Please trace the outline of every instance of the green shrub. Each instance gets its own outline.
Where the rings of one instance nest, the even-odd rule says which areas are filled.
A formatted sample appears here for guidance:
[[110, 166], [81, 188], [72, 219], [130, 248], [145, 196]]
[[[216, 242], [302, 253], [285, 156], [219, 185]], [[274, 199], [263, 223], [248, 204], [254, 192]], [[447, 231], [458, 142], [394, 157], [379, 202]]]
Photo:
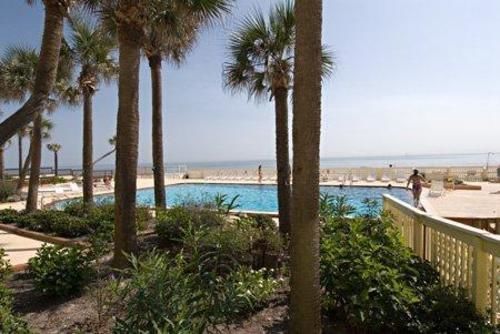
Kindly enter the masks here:
[[6, 202], [8, 198], [16, 193], [16, 188], [15, 184], [11, 181], [1, 181], [0, 179], [0, 202]]
[[151, 211], [149, 207], [139, 206], [136, 209], [136, 222], [138, 231], [142, 231], [146, 230], [149, 224], [149, 223], [153, 218]]
[[15, 224], [19, 216], [20, 215], [18, 211], [11, 209], [3, 209], [5, 210], [0, 210], [0, 223], [7, 224]]
[[124, 302], [125, 308], [125, 317], [117, 319], [113, 333], [202, 333], [211, 322], [210, 316], [204, 294], [197, 281], [196, 275], [188, 270], [185, 259], [179, 254], [173, 261], [165, 255], [153, 253], [146, 256], [140, 261], [136, 257], [131, 257], [131, 269], [127, 270], [126, 274], [130, 279], [117, 285], [118, 298]]
[[253, 310], [263, 305], [274, 293], [280, 282], [272, 277], [272, 273], [264, 270], [258, 271], [252, 271], [244, 267], [240, 267], [227, 276], [211, 275], [209, 281], [201, 279], [195, 263], [188, 261], [181, 253], [171, 260], [167, 255], [155, 252], [145, 255], [141, 260], [131, 257], [132, 266], [126, 273], [127, 281], [116, 283], [116, 291], [125, 308], [125, 316], [117, 320], [114, 333], [202, 333], [213, 325], [233, 319], [236, 315]]
[[178, 242], [183, 236], [184, 231], [193, 223], [193, 218], [191, 213], [188, 208], [180, 207], [174, 207], [174, 208], [166, 210], [157, 211], [156, 220], [155, 230], [159, 237], [162, 242]]
[[45, 294], [57, 296], [67, 296], [78, 292], [87, 284], [90, 279], [92, 274], [91, 261], [90, 257], [83, 251], [77, 248], [62, 248], [58, 246], [51, 246], [43, 245], [37, 252], [37, 256], [29, 260], [29, 272], [32, 276], [36, 288]]
[[63, 216], [59, 219], [52, 221], [51, 228], [54, 233], [59, 236], [67, 238], [71, 238], [80, 237], [89, 234], [91, 231], [88, 220], [82, 218], [70, 216]]
[[193, 207], [178, 206], [167, 210], [162, 210], [157, 212], [155, 230], [160, 239], [163, 243], [181, 242], [186, 230], [190, 228], [197, 230], [201, 228], [206, 228], [208, 229], [222, 226], [224, 223], [224, 217], [216, 212], [210, 210]]
[[336, 215], [327, 217], [322, 227], [321, 244], [321, 285], [324, 290], [323, 303], [325, 310], [334, 313], [337, 319], [343, 319], [355, 332], [368, 333], [473, 333], [475, 329], [488, 330], [484, 317], [478, 314], [470, 302], [462, 295], [453, 294], [451, 290], [441, 288], [438, 274], [429, 263], [418, 258], [402, 244], [399, 233], [395, 228], [391, 218], [384, 214], [378, 218], [366, 213], [365, 217], [346, 219]]
[[10, 263], [4, 258], [5, 254], [4, 250], [0, 248], [0, 333], [11, 334], [28, 334], [30, 331], [25, 321], [23, 320], [12, 312], [12, 297], [10, 292], [5, 285], [5, 281], [11, 270]]

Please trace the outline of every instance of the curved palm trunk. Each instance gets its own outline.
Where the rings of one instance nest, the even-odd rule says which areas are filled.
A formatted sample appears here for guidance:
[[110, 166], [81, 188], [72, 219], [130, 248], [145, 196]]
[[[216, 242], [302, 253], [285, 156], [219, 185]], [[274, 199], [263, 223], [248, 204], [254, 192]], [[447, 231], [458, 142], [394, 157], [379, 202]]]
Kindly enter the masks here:
[[35, 82], [32, 95], [21, 108], [0, 124], [0, 145], [5, 144], [8, 139], [15, 135], [18, 130], [26, 125], [34, 119], [37, 114], [41, 114], [44, 110], [50, 92], [55, 82], [63, 33], [63, 25], [65, 8], [61, 8], [64, 2], [56, 0], [44, 0], [45, 8], [45, 16], [44, 29]]
[[84, 91], [83, 110], [83, 155], [82, 159], [83, 163], [83, 202], [86, 207], [91, 207], [93, 204], [93, 123], [92, 116], [93, 118], [92, 101], [92, 94], [86, 90]]
[[20, 176], [22, 171], [23, 165], [23, 138], [19, 133], [18, 136], [18, 176]]
[[321, 333], [321, 318], [319, 264], [319, 161], [321, 114], [321, 52], [322, 0], [296, 0], [295, 12], [296, 16], [296, 36], [294, 92], [293, 135], [293, 172], [292, 215], [290, 249], [291, 288], [290, 307], [290, 333]]
[[31, 212], [36, 211], [37, 207], [38, 197], [38, 192], [40, 177], [41, 158], [42, 144], [42, 114], [40, 113], [34, 119], [32, 139], [31, 165], [29, 183], [28, 194], [26, 206], [26, 211]]
[[279, 229], [281, 233], [289, 233], [290, 229], [290, 172], [289, 147], [288, 109], [288, 90], [285, 88], [278, 88], [274, 90], [275, 97], [276, 147], [277, 175], [278, 201], [279, 213]]
[[152, 140], [153, 162], [154, 184], [155, 206], [158, 208], [166, 208], [166, 200], [164, 180], [163, 140], [162, 117], [162, 91], [161, 56], [149, 56], [149, 63], [151, 72], [152, 94]]
[[58, 174], [58, 153], [56, 150], [54, 153], [54, 161], [55, 175], [57, 178]]
[[136, 207], [136, 186], [138, 151], [138, 133], [139, 119], [138, 106], [140, 55], [140, 46], [139, 38], [135, 37], [140, 33], [124, 24], [119, 26], [119, 66], [120, 70], [119, 79], [119, 104], [117, 120], [117, 138], [116, 149], [115, 206], [114, 265], [118, 267], [124, 267], [128, 265], [126, 254], [133, 253], [137, 250], [137, 240], [135, 219]]
[[4, 170], [5, 169], [4, 162], [4, 147], [2, 146], [0, 146], [0, 180], [3, 180], [4, 178]]
[[33, 147], [32, 140], [30, 137], [30, 144], [28, 154], [25, 159], [24, 162], [21, 172], [18, 179], [16, 188], [16, 192], [20, 192], [23, 188], [26, 177], [29, 168], [31, 163], [31, 158], [33, 150]]

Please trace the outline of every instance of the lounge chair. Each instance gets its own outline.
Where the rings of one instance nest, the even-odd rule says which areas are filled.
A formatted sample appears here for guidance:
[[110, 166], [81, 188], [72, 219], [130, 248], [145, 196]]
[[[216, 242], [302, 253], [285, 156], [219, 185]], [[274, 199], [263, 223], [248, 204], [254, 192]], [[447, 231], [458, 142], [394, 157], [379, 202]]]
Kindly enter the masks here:
[[384, 175], [381, 177], [381, 181], [384, 182], [390, 182], [391, 180], [388, 176]]
[[367, 175], [366, 181], [368, 182], [372, 182], [376, 181], [376, 179], [373, 175], [369, 175], [368, 177]]
[[360, 180], [360, 178], [358, 176], [354, 175], [352, 175], [351, 178], [351, 182], [359, 182]]
[[431, 183], [431, 185], [428, 196], [431, 197], [439, 197], [443, 194], [444, 190], [444, 181], [434, 180]]
[[396, 181], [398, 183], [403, 183], [407, 181], [407, 178], [400, 175], [401, 176], [397, 176]]

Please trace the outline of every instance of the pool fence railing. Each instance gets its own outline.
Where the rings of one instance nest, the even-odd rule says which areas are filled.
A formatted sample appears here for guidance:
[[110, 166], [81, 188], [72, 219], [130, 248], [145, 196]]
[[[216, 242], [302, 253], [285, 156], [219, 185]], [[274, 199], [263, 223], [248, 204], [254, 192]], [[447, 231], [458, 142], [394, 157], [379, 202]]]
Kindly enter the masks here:
[[457, 289], [464, 289], [478, 310], [482, 312], [490, 312], [492, 323], [497, 324], [500, 316], [500, 235], [496, 235], [489, 232], [426, 213], [390, 195], [384, 195], [384, 210], [392, 216], [394, 223], [401, 233], [402, 239], [405, 245], [412, 249], [414, 253], [423, 259], [429, 261], [434, 268], [438, 271], [443, 284]]

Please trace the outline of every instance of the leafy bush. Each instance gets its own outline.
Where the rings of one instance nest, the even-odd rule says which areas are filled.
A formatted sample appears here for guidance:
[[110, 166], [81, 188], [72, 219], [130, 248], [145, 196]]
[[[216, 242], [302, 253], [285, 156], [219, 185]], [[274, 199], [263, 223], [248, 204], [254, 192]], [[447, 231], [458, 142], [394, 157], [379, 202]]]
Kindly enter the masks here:
[[15, 184], [11, 181], [0, 181], [0, 202], [5, 202], [8, 198], [16, 193], [16, 189]]
[[29, 260], [29, 272], [33, 277], [35, 287], [45, 294], [57, 296], [67, 296], [79, 292], [88, 282], [92, 275], [91, 260], [89, 256], [83, 251], [77, 248], [62, 248], [58, 246], [53, 246], [43, 245], [37, 252], [37, 256]]
[[26, 334], [31, 333], [25, 321], [23, 320], [12, 312], [12, 297], [10, 291], [6, 288], [5, 283], [6, 278], [10, 273], [11, 267], [9, 262], [4, 258], [5, 254], [4, 250], [0, 248], [0, 333], [11, 334]]
[[263, 304], [275, 291], [279, 284], [267, 271], [251, 271], [243, 267], [238, 268], [226, 277], [212, 275], [208, 281], [201, 279], [196, 265], [181, 254], [172, 259], [165, 254], [153, 252], [140, 259], [131, 257], [131, 269], [126, 271], [126, 276], [131, 278], [123, 282], [117, 282], [116, 289], [119, 298], [125, 306], [125, 316], [117, 320], [114, 333], [151, 333], [155, 332], [168, 333], [202, 333], [211, 326], [233, 318], [237, 314], [250, 311]]
[[335, 313], [336, 319], [343, 319], [355, 331], [363, 333], [455, 333], [473, 332], [477, 329], [488, 330], [484, 317], [478, 314], [470, 302], [462, 295], [454, 295], [451, 290], [441, 288], [437, 272], [433, 269], [429, 263], [421, 260], [412, 254], [410, 250], [403, 245], [390, 217], [384, 214], [376, 219], [374, 214], [366, 214], [362, 217], [343, 219], [336, 210], [332, 210], [333, 214], [324, 219], [321, 238], [321, 282], [324, 292], [323, 302], [325, 310]]
[[0, 210], [0, 223], [7, 224], [15, 224], [20, 214], [19, 213], [19, 212], [13, 209], [3, 209], [5, 210]]
[[91, 231], [88, 221], [82, 218], [70, 216], [67, 216], [60, 219], [52, 221], [51, 228], [54, 233], [59, 236], [67, 238], [71, 238], [80, 237], [89, 234]]
[[146, 230], [149, 224], [149, 223], [153, 218], [153, 217], [149, 208], [147, 207], [142, 206], [138, 206], [136, 209], [136, 222], [138, 231], [142, 231]]
[[224, 218], [217, 213], [209, 210], [183, 206], [178, 206], [167, 210], [157, 211], [155, 230], [160, 239], [163, 243], [181, 242], [186, 230], [190, 228], [199, 229], [203, 227], [209, 228], [222, 226], [224, 222]]

